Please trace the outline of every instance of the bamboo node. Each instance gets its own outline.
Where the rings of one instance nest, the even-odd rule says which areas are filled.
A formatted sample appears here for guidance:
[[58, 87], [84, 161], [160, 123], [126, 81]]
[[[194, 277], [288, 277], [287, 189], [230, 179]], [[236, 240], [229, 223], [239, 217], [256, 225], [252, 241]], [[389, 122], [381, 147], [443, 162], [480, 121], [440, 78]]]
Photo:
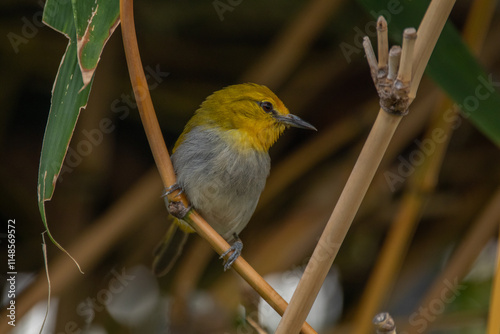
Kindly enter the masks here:
[[181, 219], [185, 218], [186, 216], [192, 208], [191, 206], [186, 207], [182, 201], [168, 201], [167, 205], [167, 209], [170, 214], [174, 217]]
[[369, 39], [365, 36], [364, 46], [373, 80], [378, 94], [380, 98], [380, 105], [383, 110], [390, 114], [401, 116], [408, 114], [411, 101], [409, 97], [411, 82], [411, 75], [414, 46], [417, 35], [414, 28], [406, 28], [403, 37], [403, 47], [395, 46], [388, 50], [388, 32], [386, 20], [381, 16], [378, 21], [377, 25], [378, 51], [378, 63], [374, 61], [375, 56]]
[[393, 319], [389, 313], [385, 312], [384, 313], [380, 313], [375, 316], [372, 321], [375, 327], [377, 334], [396, 334], [396, 328], [395, 323]]

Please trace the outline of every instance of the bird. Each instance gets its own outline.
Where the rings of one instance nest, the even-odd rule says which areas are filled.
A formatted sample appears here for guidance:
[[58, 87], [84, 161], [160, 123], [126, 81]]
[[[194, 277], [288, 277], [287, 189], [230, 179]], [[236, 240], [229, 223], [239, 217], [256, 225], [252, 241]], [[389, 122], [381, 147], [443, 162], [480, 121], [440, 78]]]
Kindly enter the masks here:
[[[254, 212], [270, 171], [271, 163], [269, 150], [286, 128], [293, 127], [317, 131], [315, 127], [289, 111], [282, 101], [266, 86], [253, 83], [245, 83], [231, 85], [215, 92], [206, 98], [189, 121], [176, 142], [172, 151], [171, 159], [177, 179], [176, 184], [166, 190], [163, 195], [168, 208], [168, 200], [167, 195], [176, 190], [184, 192], [192, 206], [231, 246], [221, 257], [229, 255], [224, 264], [224, 270], [228, 270], [241, 253], [243, 244], [239, 237], [240, 232], [244, 229]], [[156, 249], [153, 264], [153, 272], [158, 276], [162, 276], [169, 272], [180, 255], [189, 234], [194, 232], [193, 228], [181, 219], [175, 218], [173, 223]]]

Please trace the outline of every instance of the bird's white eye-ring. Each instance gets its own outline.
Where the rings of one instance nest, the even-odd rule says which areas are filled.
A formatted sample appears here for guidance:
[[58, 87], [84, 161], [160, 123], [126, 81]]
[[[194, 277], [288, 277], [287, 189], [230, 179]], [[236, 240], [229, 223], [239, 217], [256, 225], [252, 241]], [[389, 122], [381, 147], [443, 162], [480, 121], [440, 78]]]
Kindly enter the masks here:
[[265, 101], [263, 101], [259, 103], [259, 104], [264, 111], [268, 113], [272, 112], [274, 109], [274, 108], [271, 102]]

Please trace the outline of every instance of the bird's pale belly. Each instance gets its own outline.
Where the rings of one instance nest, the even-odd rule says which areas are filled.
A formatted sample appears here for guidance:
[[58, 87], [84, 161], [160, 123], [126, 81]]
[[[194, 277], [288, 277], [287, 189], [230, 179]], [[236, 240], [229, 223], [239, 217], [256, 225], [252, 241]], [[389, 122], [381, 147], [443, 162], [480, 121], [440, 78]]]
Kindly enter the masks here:
[[268, 153], [251, 149], [236, 149], [218, 136], [209, 131], [194, 128], [177, 148], [172, 158], [177, 177], [177, 182], [185, 191], [191, 203], [194, 207], [211, 226], [227, 240], [231, 241], [234, 234], [239, 234], [249, 221], [254, 211], [261, 193], [264, 188], [270, 167], [270, 159]]

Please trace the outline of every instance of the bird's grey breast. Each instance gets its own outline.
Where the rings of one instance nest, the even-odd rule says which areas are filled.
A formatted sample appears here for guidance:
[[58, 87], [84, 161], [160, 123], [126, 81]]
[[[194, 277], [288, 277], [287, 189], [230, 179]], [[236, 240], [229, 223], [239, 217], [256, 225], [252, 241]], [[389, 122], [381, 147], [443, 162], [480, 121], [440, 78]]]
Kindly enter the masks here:
[[214, 130], [196, 127], [186, 134], [183, 142], [179, 144], [172, 158], [179, 185], [183, 188], [192, 204], [211, 225], [218, 232], [227, 239], [232, 237], [234, 233], [238, 234], [246, 226], [254, 211], [270, 170], [270, 159], [268, 153], [251, 149], [242, 149], [224, 139]]

